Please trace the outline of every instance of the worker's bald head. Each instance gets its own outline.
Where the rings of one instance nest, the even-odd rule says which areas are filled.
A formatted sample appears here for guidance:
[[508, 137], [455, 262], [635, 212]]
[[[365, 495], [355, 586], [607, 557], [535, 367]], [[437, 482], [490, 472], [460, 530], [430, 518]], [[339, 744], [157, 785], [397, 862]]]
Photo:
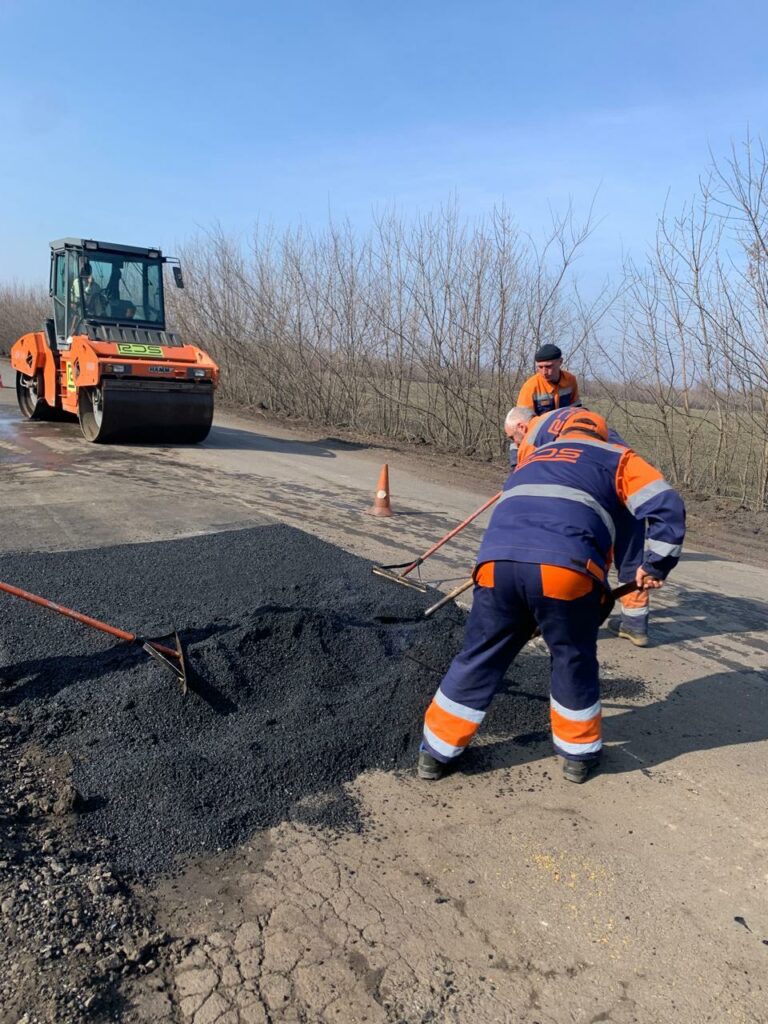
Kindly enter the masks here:
[[530, 408], [518, 406], [511, 409], [507, 414], [504, 425], [505, 434], [517, 444], [521, 443], [525, 436], [528, 424], [533, 417], [533, 412]]

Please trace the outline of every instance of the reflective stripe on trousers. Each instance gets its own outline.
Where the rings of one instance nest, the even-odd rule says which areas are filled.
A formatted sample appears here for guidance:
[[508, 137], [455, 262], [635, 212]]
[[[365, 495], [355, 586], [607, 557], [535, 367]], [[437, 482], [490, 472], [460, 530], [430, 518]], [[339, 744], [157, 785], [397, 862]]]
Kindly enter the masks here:
[[649, 591], [636, 591], [620, 599], [621, 615], [621, 624], [623, 628], [640, 635], [647, 635], [648, 631], [649, 609]]

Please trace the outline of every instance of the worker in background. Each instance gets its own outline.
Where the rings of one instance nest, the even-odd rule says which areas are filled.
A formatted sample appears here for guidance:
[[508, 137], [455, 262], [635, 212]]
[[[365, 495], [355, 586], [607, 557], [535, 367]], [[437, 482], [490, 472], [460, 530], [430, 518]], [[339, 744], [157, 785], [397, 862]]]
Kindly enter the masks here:
[[535, 354], [536, 373], [523, 384], [517, 399], [517, 406], [530, 408], [536, 416], [552, 410], [569, 406], [580, 406], [578, 383], [575, 376], [562, 368], [562, 352], [555, 344], [545, 344], [539, 348]]
[[657, 470], [630, 449], [609, 443], [607, 423], [598, 413], [575, 409], [564, 422], [555, 441], [522, 454], [518, 468], [508, 477], [480, 546], [475, 569], [473, 603], [467, 623], [463, 650], [454, 658], [426, 713], [417, 773], [424, 779], [437, 779], [471, 742], [510, 664], [538, 626], [551, 655], [550, 718], [555, 751], [562, 759], [565, 779], [582, 783], [597, 766], [602, 748], [602, 725], [597, 653], [597, 632], [611, 603], [606, 578], [619, 517], [625, 508], [638, 520], [648, 522], [643, 564], [637, 569], [635, 581], [641, 590], [658, 589], [679, 560], [685, 529], [685, 510], [682, 500]]
[[[569, 409], [554, 410], [534, 419], [526, 415], [530, 410], [518, 407], [509, 411], [505, 423], [505, 432], [509, 431], [508, 424], [512, 424], [512, 438], [518, 449], [517, 456], [523, 461], [531, 451], [557, 439], [561, 429], [573, 410]], [[643, 563], [645, 540], [645, 522], [637, 520], [627, 509], [620, 511], [616, 521], [616, 538], [614, 546], [614, 559], [619, 583], [624, 584], [634, 579], [638, 568]], [[608, 621], [608, 628], [620, 637], [627, 639], [637, 646], [646, 647], [649, 642], [649, 621], [650, 603], [648, 590], [639, 590], [620, 597], [620, 616]], [[608, 427], [608, 442], [625, 448], [629, 447], [618, 432]]]

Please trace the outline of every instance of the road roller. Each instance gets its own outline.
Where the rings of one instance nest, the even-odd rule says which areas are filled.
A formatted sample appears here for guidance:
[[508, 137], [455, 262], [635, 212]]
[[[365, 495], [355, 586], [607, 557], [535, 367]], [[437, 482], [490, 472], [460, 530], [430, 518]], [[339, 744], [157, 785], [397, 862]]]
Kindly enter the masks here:
[[178, 259], [163, 256], [160, 250], [108, 243], [89, 239], [64, 238], [51, 243], [50, 290], [53, 317], [44, 322], [42, 329], [23, 335], [11, 348], [10, 359], [16, 374], [16, 395], [21, 413], [30, 420], [78, 419], [84, 437], [92, 443], [131, 440], [153, 443], [197, 443], [206, 439], [211, 427], [220, 368], [205, 352], [166, 329], [163, 266], [170, 263], [176, 287], [184, 288], [183, 277]]

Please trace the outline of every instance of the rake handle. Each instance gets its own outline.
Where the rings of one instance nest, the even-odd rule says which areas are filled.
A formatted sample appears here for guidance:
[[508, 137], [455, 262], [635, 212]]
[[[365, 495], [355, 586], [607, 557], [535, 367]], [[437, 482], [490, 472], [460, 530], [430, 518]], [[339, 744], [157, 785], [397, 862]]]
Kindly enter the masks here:
[[611, 597], [615, 600], [625, 596], [638, 590], [639, 589], [635, 581], [631, 581], [623, 584], [611, 591]]
[[405, 576], [419, 566], [429, 557], [461, 531], [483, 512], [497, 501], [503, 492], [500, 491], [489, 499], [479, 508], [463, 521], [455, 527], [403, 570], [400, 576]]
[[[60, 614], [119, 639], [131, 643], [136, 642], [139, 638], [134, 634], [110, 625], [94, 618], [78, 612], [12, 585], [0, 581], [0, 590], [17, 597]], [[157, 643], [150, 642], [154, 648], [167, 656], [171, 656], [178, 660], [179, 656], [176, 650]]]
[[470, 578], [460, 584], [444, 596], [437, 602], [424, 611], [424, 617], [429, 617], [435, 612], [475, 584], [474, 583], [474, 578]]

